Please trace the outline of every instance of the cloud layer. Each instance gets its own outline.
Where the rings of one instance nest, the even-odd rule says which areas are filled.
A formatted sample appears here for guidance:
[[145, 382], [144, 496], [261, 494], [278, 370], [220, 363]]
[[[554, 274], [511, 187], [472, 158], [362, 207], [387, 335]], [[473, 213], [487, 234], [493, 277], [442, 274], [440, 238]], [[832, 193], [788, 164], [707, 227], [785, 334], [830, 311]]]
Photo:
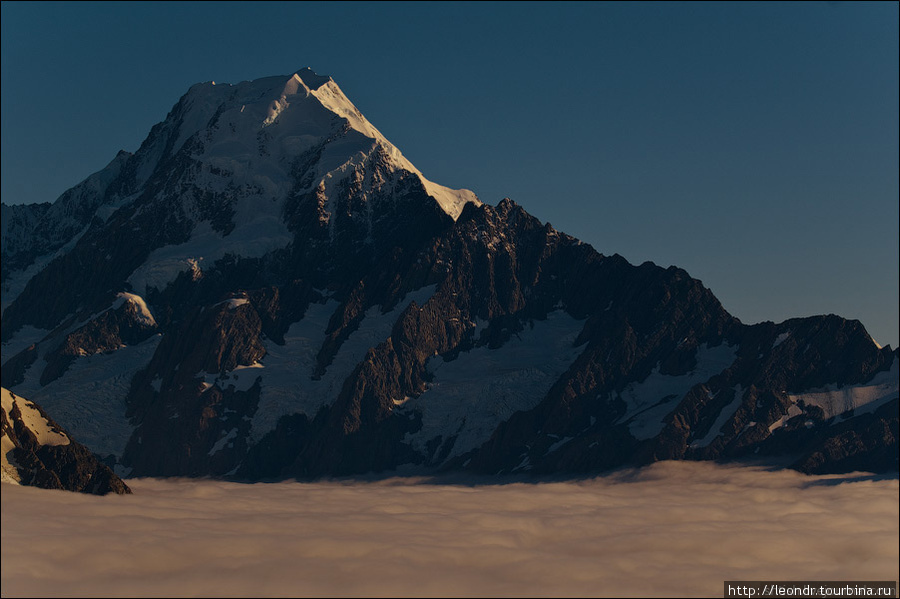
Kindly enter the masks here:
[[865, 475], [809, 477], [794, 472], [701, 463], [669, 462], [582, 481], [492, 484], [470, 479], [463, 484], [417, 479], [260, 484], [247, 485], [209, 480], [129, 480], [135, 495], [98, 497], [2, 485], [2, 595], [119, 596], [478, 595], [578, 595], [721, 596], [723, 580], [898, 580], [898, 544], [898, 480]]

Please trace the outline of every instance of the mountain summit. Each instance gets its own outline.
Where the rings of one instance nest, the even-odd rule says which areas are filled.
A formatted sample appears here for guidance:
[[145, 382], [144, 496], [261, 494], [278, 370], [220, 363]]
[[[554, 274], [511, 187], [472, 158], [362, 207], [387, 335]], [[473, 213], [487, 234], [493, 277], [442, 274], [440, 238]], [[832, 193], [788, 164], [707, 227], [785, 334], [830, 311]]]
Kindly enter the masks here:
[[[287, 77], [273, 77], [232, 85], [200, 84], [191, 88], [184, 100], [187, 106], [173, 151], [177, 152], [184, 143], [203, 131], [206, 138], [192, 150], [192, 155], [208, 166], [207, 171], [231, 184], [260, 185], [266, 193], [285, 197], [288, 193], [338, 185], [347, 177], [371, 167], [373, 162], [381, 161], [386, 173], [404, 171], [416, 174], [429, 195], [437, 200], [442, 209], [455, 219], [467, 202], [479, 202], [469, 190], [452, 190], [430, 182], [363, 116], [330, 77], [321, 76], [306, 67]], [[298, 190], [291, 169], [300, 158], [310, 158], [314, 151], [316, 158], [316, 170], [307, 174], [309, 183]], [[378, 181], [365, 192], [377, 192], [386, 181]], [[326, 211], [322, 217], [331, 218]]]
[[[131, 281], [141, 294], [147, 284], [161, 288], [182, 271], [229, 254], [255, 258], [288, 245], [293, 237], [291, 220], [282, 218], [287, 208], [316, 222], [303, 225], [326, 230], [330, 240], [377, 241], [384, 235], [394, 235], [375, 222], [382, 215], [400, 210], [409, 202], [437, 203], [441, 210], [456, 220], [466, 203], [480, 204], [475, 194], [467, 190], [452, 190], [428, 181], [355, 107], [331, 78], [318, 75], [307, 68], [288, 76], [269, 77], [234, 85], [211, 82], [193, 85], [132, 156], [122, 151], [108, 166], [63, 195], [51, 208], [29, 211], [27, 223], [23, 207], [4, 207], [3, 230], [4, 273], [28, 265], [36, 256], [60, 249], [96, 217], [105, 219], [122, 206], [169, 203], [180, 223], [169, 223], [173, 233], [161, 242], [181, 241], [179, 251], [153, 257]], [[422, 206], [406, 206], [413, 211], [423, 210]]]
[[608, 256], [534, 218], [510, 199], [485, 206], [468, 190], [452, 190], [430, 182], [359, 112], [331, 79], [303, 69], [293, 74], [228, 85], [208, 82], [191, 87], [133, 155], [125, 153], [50, 204], [2, 207], [2, 385], [32, 400], [121, 474], [234, 476], [247, 479], [363, 473], [410, 465], [427, 469], [466, 469], [482, 472], [588, 472], [664, 459], [769, 459], [809, 472], [897, 469], [898, 351], [876, 346], [860, 323], [830, 315], [747, 326], [728, 314], [709, 290], [682, 270]]

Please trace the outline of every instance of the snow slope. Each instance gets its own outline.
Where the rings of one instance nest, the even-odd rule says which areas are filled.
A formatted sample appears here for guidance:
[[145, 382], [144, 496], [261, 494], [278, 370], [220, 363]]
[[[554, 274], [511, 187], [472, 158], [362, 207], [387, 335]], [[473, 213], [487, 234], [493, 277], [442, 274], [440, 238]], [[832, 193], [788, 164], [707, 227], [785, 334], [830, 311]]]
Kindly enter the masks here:
[[854, 416], [875, 411], [882, 405], [900, 396], [900, 360], [895, 358], [890, 370], [879, 372], [869, 381], [863, 384], [840, 387], [832, 385], [819, 389], [813, 389], [801, 393], [788, 395], [792, 402], [796, 404], [802, 402], [806, 405], [817, 406], [823, 410], [825, 419], [840, 416], [851, 410]]
[[686, 393], [695, 385], [705, 382], [730, 366], [734, 362], [738, 347], [724, 344], [711, 348], [704, 344], [697, 349], [697, 364], [692, 372], [679, 376], [661, 375], [658, 367], [643, 381], [628, 385], [622, 392], [619, 397], [626, 402], [627, 411], [621, 420], [628, 423], [629, 431], [638, 439], [649, 439], [659, 434], [665, 426], [664, 420], [678, 405]]
[[[15, 390], [37, 402], [46, 410], [79, 441], [101, 456], [114, 455], [120, 457], [134, 429], [126, 415], [125, 399], [128, 394], [133, 376], [148, 364], [162, 336], [155, 335], [139, 344], [124, 347], [113, 352], [82, 357], [72, 364], [64, 376], [44, 386], [40, 385], [39, 378], [44, 365], [42, 358], [26, 372], [25, 379]], [[78, 401], [71, 401], [71, 397], [77, 397]]]
[[387, 340], [395, 322], [412, 301], [422, 307], [434, 293], [437, 287], [431, 285], [407, 294], [390, 312], [382, 313], [380, 306], [370, 308], [356, 330], [344, 341], [325, 373], [318, 379], [313, 378], [317, 354], [325, 338], [329, 319], [340, 304], [333, 300], [310, 305], [303, 319], [292, 325], [284, 337], [285, 343], [282, 347], [268, 340], [266, 347], [267, 353], [259, 368], [248, 375], [261, 377], [261, 390], [259, 406], [253, 417], [250, 440], [257, 443], [267, 432], [273, 430], [281, 416], [297, 413], [306, 414], [311, 420], [321, 407], [328, 405], [335, 400], [345, 380], [370, 349]]
[[[456, 219], [467, 202], [480, 203], [470, 190], [452, 190], [427, 180], [356, 108], [334, 81], [304, 68], [290, 76], [270, 77], [233, 85], [210, 82], [193, 86], [181, 101], [178, 116], [170, 115], [165, 124], [174, 138], [169, 154], [186, 158], [193, 164], [178, 186], [178, 193], [195, 201], [188, 211], [195, 223], [189, 241], [156, 249], [145, 263], [136, 269], [128, 281], [136, 292], [143, 295], [149, 287], [163, 288], [184, 270], [207, 269], [228, 254], [252, 259], [286, 246], [294, 239], [283, 219], [286, 198], [320, 190], [327, 199], [324, 219], [334, 219], [333, 197], [347, 179], [386, 155], [391, 173], [413, 173], [446, 213]], [[211, 199], [232, 209], [232, 230], [217, 229], [208, 220], [202, 203]], [[365, 200], [390, 193], [395, 180], [366, 180], [358, 194]], [[150, 170], [163, 159], [158, 141], [141, 150], [137, 159]]]
[[[4, 418], [11, 423], [11, 414], [15, 405], [19, 409], [22, 422], [34, 435], [38, 444], [51, 446], [68, 445], [71, 441], [66, 434], [52, 427], [33, 403], [11, 392], [3, 387], [0, 391], [0, 396]], [[0, 479], [4, 482], [19, 484], [20, 479], [15, 460], [12, 454], [16, 445], [4, 429], [0, 443]]]
[[507, 420], [516, 412], [534, 408], [585, 348], [573, 344], [585, 324], [562, 311], [550, 312], [546, 320], [534, 322], [497, 349], [482, 346], [463, 353], [450, 362], [439, 356], [428, 361], [428, 369], [435, 375], [426, 392], [415, 398], [397, 398], [398, 409], [421, 412], [422, 428], [414, 434], [407, 434], [404, 440], [421, 453], [428, 454], [425, 444], [436, 438], [441, 437], [440, 447], [433, 452], [447, 451], [445, 460], [466, 453], [487, 441], [499, 424]]

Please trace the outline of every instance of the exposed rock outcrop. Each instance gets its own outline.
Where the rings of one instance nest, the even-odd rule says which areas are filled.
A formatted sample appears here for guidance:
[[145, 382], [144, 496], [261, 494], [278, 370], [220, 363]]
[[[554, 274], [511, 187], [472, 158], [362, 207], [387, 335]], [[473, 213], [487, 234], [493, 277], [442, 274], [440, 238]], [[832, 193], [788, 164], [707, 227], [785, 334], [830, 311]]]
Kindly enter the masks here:
[[0, 429], [2, 433], [2, 474], [4, 481], [50, 489], [60, 489], [100, 495], [109, 493], [126, 494], [132, 493], [126, 484], [84, 446], [74, 440], [37, 405], [2, 388], [2, 410], [0, 414]]

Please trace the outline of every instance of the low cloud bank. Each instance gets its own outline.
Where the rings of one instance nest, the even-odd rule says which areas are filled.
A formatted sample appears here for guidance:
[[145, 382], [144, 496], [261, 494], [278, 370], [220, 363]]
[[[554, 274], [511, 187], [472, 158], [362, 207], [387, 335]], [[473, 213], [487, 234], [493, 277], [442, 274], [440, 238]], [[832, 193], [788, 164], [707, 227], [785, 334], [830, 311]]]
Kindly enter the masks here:
[[664, 462], [645, 468], [582, 481], [496, 484], [444, 484], [422, 478], [249, 485], [207, 480], [129, 479], [134, 495], [98, 497], [2, 485], [2, 587], [4, 596], [161, 596], [444, 595], [721, 596], [723, 580], [897, 580], [900, 569], [899, 481], [863, 475], [808, 477], [794, 472], [687, 462]]

